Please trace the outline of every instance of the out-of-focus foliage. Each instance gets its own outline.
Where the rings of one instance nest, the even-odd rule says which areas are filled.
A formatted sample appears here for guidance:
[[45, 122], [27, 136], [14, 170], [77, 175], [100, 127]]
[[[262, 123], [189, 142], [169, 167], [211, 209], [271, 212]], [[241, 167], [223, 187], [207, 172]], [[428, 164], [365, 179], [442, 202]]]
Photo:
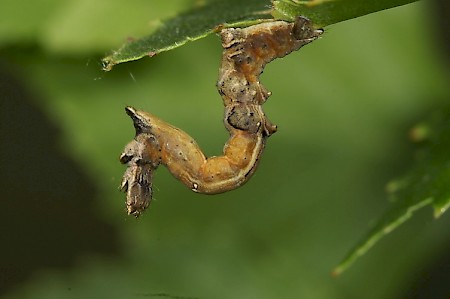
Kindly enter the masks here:
[[391, 232], [401, 224], [411, 217], [416, 210], [431, 204], [434, 209], [434, 214], [436, 218], [441, 216], [447, 209], [450, 204], [450, 117], [449, 108], [447, 107], [433, 113], [430, 119], [417, 124], [411, 131], [410, 136], [413, 141], [420, 142], [421, 146], [416, 152], [417, 160], [414, 166], [403, 178], [390, 182], [387, 189], [392, 196], [392, 203], [388, 210], [377, 223], [355, 247], [334, 271], [336, 275], [341, 273], [385, 235]]
[[[100, 58], [129, 36], [142, 36], [155, 16], [168, 17], [192, 5], [192, 1], [134, 1], [126, 3], [115, 1], [49, 1], [11, 1], [1, 9], [0, 60], [35, 95], [34, 102], [61, 133], [56, 140], [62, 153], [70, 157], [98, 191], [93, 209], [100, 220], [113, 226], [120, 242], [116, 256], [93, 253], [78, 254], [69, 266], [42, 265], [25, 279], [1, 286], [3, 298], [116, 298], [172, 296], [206, 298], [400, 298], [411, 289], [429, 263], [447, 252], [449, 219], [445, 215], [435, 222], [428, 211], [422, 212], [373, 248], [368, 255], [337, 280], [330, 276], [331, 269], [355, 242], [389, 205], [383, 189], [388, 181], [405, 173], [413, 162], [414, 149], [407, 139], [410, 128], [447, 103], [449, 97], [448, 76], [433, 44], [432, 14], [427, 13], [427, 3], [418, 3], [378, 13], [332, 26], [320, 40], [285, 58], [268, 65], [261, 79], [274, 94], [264, 106], [267, 116], [279, 126], [279, 131], [270, 138], [260, 167], [250, 182], [238, 190], [215, 196], [198, 195], [188, 190], [161, 168], [155, 175], [155, 200], [149, 210], [138, 220], [126, 216], [123, 193], [116, 191], [124, 168], [118, 161], [118, 155], [135, 132], [123, 109], [126, 104], [149, 111], [182, 128], [194, 136], [209, 155], [219, 154], [227, 137], [222, 122], [222, 103], [214, 85], [221, 54], [220, 41], [215, 35], [153, 58], [117, 66], [113, 72], [103, 73]], [[18, 227], [2, 222], [1, 227], [8, 228], [1, 240], [2, 248], [15, 248], [16, 239], [32, 237], [14, 234]], [[18, 225], [34, 225], [23, 214], [43, 214], [37, 203], [31, 211], [8, 209], [8, 213], [16, 216]], [[45, 241], [47, 258], [57, 259], [66, 252], [56, 252], [52, 249], [63, 240], [49, 234]], [[65, 218], [80, 226], [86, 223], [82, 217], [74, 218], [69, 207], [59, 215], [45, 214], [48, 221]], [[103, 234], [87, 226], [83, 234], [77, 235], [81, 242], [89, 236], [98, 239]], [[31, 142], [22, 152], [7, 152], [6, 157], [19, 160], [34, 147]], [[15, 262], [26, 259], [26, 255], [18, 255], [10, 260], [1, 262], [14, 269]], [[39, 190], [51, 194], [52, 184]], [[15, 198], [13, 194], [2, 194], [2, 198]], [[7, 129], [13, 131], [17, 124], [10, 124]], [[47, 230], [59, 230], [57, 225]]]
[[44, 0], [32, 1], [18, 0], [2, 0], [0, 14], [0, 45], [32, 45], [37, 43], [41, 47], [51, 53], [61, 54], [100, 53], [106, 52], [129, 39], [133, 39], [148, 33], [163, 19], [172, 16], [192, 6], [195, 0], [174, 0], [164, 3], [160, 1], [132, 0], [128, 2], [130, 6], [124, 6], [123, 2], [104, 0], [91, 1], [87, 0], [73, 1]]

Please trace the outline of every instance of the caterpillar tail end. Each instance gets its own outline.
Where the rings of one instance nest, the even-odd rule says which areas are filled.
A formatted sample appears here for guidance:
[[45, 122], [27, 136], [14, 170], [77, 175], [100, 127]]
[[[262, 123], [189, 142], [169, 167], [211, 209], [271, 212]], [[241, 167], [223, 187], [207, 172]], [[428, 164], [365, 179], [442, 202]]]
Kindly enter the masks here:
[[126, 200], [127, 214], [139, 217], [144, 210], [148, 208], [152, 200], [153, 191], [152, 186], [153, 173], [159, 165], [160, 161], [159, 152], [159, 145], [154, 136], [147, 132], [148, 124], [138, 111], [132, 107], [126, 107], [124, 111], [132, 118], [134, 126], [136, 130], [136, 135], [134, 139], [126, 145], [119, 158], [120, 163], [128, 165], [124, 174], [120, 185], [119, 190], [126, 193]]
[[126, 207], [128, 215], [139, 217], [144, 210], [148, 208], [152, 199], [152, 170], [148, 165], [144, 165], [132, 164], [127, 166], [128, 167], [124, 175], [120, 186], [120, 190], [127, 193], [126, 200]]
[[132, 215], [138, 218], [142, 212], [149, 206], [152, 199], [152, 178], [154, 169], [151, 164], [142, 159], [142, 154], [139, 150], [139, 144], [136, 140], [132, 140], [125, 148], [119, 158], [120, 162], [127, 165], [127, 168], [124, 174], [120, 185], [119, 190], [126, 193], [126, 206], [128, 215]]

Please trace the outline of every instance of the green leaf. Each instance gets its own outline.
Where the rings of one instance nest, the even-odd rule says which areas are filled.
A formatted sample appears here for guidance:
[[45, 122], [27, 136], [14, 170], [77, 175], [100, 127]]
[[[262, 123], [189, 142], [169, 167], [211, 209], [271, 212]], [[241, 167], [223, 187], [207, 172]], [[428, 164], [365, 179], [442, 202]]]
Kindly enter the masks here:
[[244, 26], [261, 22], [262, 20], [271, 18], [270, 13], [270, 0], [220, 0], [211, 2], [179, 15], [167, 21], [159, 27], [150, 35], [141, 39], [123, 45], [121, 49], [109, 56], [103, 59], [105, 70], [110, 70], [115, 64], [139, 59], [145, 56], [153, 56], [163, 51], [167, 51], [173, 49], [182, 45], [189, 41], [193, 41], [199, 39], [217, 31], [219, 26], [235, 26], [239, 25]]
[[302, 15], [310, 18], [317, 28], [382, 10], [410, 3], [418, 0], [385, 0], [371, 1], [349, 0], [316, 0], [310, 1], [288, 0], [273, 0], [273, 6], [269, 0], [214, 0], [193, 9], [168, 20], [159, 26], [153, 34], [126, 44], [109, 56], [103, 59], [104, 69], [108, 71], [115, 65], [120, 63], [139, 59], [147, 56], [151, 57], [161, 52], [170, 50], [179, 47], [189, 41], [193, 41], [207, 36], [219, 30], [221, 27], [246, 26], [259, 23], [272, 18], [290, 20], [297, 16]]
[[382, 10], [399, 6], [418, 1], [419, 0], [382, 0], [372, 1], [350, 0], [313, 0], [309, 1], [291, 0], [274, 0], [273, 2], [274, 10], [273, 15], [277, 18], [289, 20], [293, 20], [296, 16], [303, 15], [309, 18], [317, 25], [322, 27], [365, 15]]
[[420, 147], [417, 151], [417, 161], [408, 175], [398, 180], [390, 182], [387, 187], [393, 202], [389, 209], [357, 245], [353, 248], [339, 265], [334, 269], [333, 274], [338, 275], [344, 271], [359, 257], [364, 254], [381, 238], [392, 231], [412, 216], [415, 211], [431, 204], [434, 209], [434, 217], [439, 217], [447, 210], [450, 204], [450, 109], [434, 113], [429, 120], [415, 126], [411, 131], [410, 136], [413, 141], [420, 143]]
[[445, 111], [440, 111], [433, 114], [429, 121], [424, 122], [414, 127], [411, 132], [411, 137], [414, 141], [422, 143], [422, 147], [418, 153], [420, 161], [415, 170], [410, 176], [406, 178], [404, 184], [408, 187], [393, 191], [395, 198], [410, 198], [417, 199], [427, 197], [431, 198], [434, 211], [434, 215], [437, 219], [447, 210], [450, 205], [450, 108]]

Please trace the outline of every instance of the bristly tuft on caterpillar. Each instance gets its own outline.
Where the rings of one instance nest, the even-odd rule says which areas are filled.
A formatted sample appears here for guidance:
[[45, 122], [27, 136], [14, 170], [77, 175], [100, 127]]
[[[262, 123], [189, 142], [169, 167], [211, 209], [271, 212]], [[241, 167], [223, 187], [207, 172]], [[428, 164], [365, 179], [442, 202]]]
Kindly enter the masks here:
[[290, 53], [315, 40], [324, 32], [320, 29], [316, 31], [306, 17], [297, 17], [294, 23], [280, 21], [268, 22], [244, 28], [230, 28], [221, 30], [222, 45], [224, 49], [217, 87], [225, 105], [224, 124], [230, 136], [224, 147], [222, 156], [206, 158], [197, 144], [188, 134], [147, 112], [137, 110], [131, 107], [126, 108], [127, 114], [132, 118], [137, 135], [126, 147], [120, 158], [120, 162], [128, 166], [119, 189], [127, 193], [127, 213], [138, 217], [148, 206], [152, 198], [152, 174], [160, 164], [165, 165], [171, 173], [193, 191], [206, 194], [216, 194], [235, 189], [247, 182], [256, 169], [265, 145], [266, 139], [278, 129], [268, 120], [263, 111], [261, 106], [271, 94], [259, 81], [259, 77], [267, 63]]

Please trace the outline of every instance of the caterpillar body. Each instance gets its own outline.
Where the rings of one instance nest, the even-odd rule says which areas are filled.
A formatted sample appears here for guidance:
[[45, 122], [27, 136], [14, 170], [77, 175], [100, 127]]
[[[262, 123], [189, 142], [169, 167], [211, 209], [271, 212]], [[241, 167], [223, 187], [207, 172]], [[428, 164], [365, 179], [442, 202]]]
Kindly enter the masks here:
[[259, 81], [259, 77], [267, 63], [275, 59], [286, 55], [317, 39], [324, 31], [314, 29], [309, 20], [304, 17], [298, 17], [293, 23], [278, 21], [264, 23], [244, 28], [228, 28], [221, 31], [222, 46], [224, 48], [217, 86], [225, 107], [224, 124], [230, 135], [224, 147], [222, 156], [206, 158], [198, 145], [188, 134], [147, 112], [137, 110], [131, 107], [126, 107], [127, 114], [132, 118], [137, 135], [125, 148], [119, 160], [128, 166], [121, 183], [121, 190], [127, 193], [127, 207], [128, 213], [137, 217], [148, 207], [152, 198], [152, 174], [160, 164], [164, 164], [174, 176], [195, 192], [210, 194], [222, 193], [236, 188], [247, 182], [256, 169], [268, 137], [276, 131], [277, 127], [266, 118], [261, 106], [271, 94]]

